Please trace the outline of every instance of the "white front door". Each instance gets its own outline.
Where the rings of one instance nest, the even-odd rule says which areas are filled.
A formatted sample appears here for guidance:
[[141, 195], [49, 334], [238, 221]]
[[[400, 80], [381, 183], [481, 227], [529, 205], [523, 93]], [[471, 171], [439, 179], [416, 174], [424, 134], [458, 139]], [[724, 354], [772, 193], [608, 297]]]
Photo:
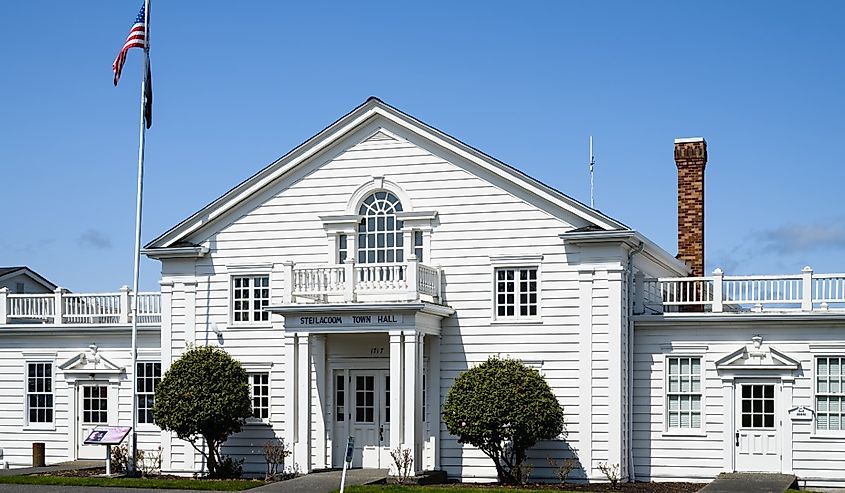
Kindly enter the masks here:
[[[388, 370], [353, 370], [348, 373], [346, 406], [344, 418], [348, 424], [348, 433], [355, 438], [352, 467], [375, 468], [388, 468], [391, 460], [389, 447], [390, 441], [390, 379]], [[336, 442], [345, 444], [345, 439], [336, 432]]]
[[108, 424], [108, 385], [101, 383], [80, 383], [77, 387], [77, 459], [104, 459], [106, 454], [106, 447], [101, 445], [85, 445], [84, 442], [94, 427]]
[[780, 424], [778, 400], [779, 396], [779, 385], [773, 381], [762, 381], [746, 382], [738, 381], [736, 389], [736, 425], [735, 436], [736, 458], [736, 472], [781, 472], [781, 462], [778, 432]]

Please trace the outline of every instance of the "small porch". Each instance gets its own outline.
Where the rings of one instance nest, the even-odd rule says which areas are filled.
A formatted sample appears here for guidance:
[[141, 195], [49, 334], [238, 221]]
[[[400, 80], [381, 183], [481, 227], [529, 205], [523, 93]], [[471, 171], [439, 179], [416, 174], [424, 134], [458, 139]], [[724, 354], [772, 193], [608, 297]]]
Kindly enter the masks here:
[[440, 321], [454, 312], [451, 308], [424, 302], [404, 303], [308, 304], [271, 307], [267, 310], [284, 315], [286, 376], [285, 408], [287, 412], [284, 433], [286, 442], [293, 444], [293, 461], [306, 472], [342, 466], [347, 436], [355, 437], [353, 467], [396, 470], [390, 455], [390, 450], [407, 449], [413, 462], [413, 472], [439, 468], [440, 334]]

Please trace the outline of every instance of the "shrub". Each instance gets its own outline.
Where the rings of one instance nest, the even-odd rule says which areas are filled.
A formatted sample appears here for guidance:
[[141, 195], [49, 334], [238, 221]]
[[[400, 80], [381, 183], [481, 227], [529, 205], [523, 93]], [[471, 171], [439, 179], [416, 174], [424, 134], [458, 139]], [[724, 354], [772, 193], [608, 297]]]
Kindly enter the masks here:
[[240, 364], [221, 348], [204, 346], [189, 348], [168, 370], [155, 390], [154, 421], [161, 429], [175, 432], [179, 438], [188, 442], [204, 457], [210, 477], [218, 477], [222, 474], [233, 475], [238, 469], [234, 461], [225, 462], [220, 452], [220, 447], [231, 434], [241, 431], [245, 419], [252, 415], [247, 373]]
[[523, 465], [526, 459], [526, 451], [539, 440], [556, 438], [564, 432], [565, 426], [563, 410], [547, 383], [537, 370], [529, 368], [517, 360], [492, 357], [485, 362], [463, 373], [458, 377], [449, 392], [444, 406], [443, 419], [450, 433], [457, 436], [459, 443], [474, 445], [494, 461], [499, 481], [505, 484], [515, 484], [524, 479], [529, 471]]

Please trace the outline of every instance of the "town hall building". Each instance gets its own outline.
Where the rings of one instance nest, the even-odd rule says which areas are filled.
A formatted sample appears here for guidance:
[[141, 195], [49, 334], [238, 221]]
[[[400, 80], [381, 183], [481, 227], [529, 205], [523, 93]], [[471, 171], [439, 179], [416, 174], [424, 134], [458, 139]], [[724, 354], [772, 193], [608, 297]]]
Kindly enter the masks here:
[[[675, 140], [675, 163], [678, 169], [678, 256], [666, 251], [635, 230], [373, 97], [322, 131], [146, 245], [142, 253], [161, 262], [160, 293], [139, 293], [139, 313], [130, 313], [134, 293], [76, 294], [57, 288], [50, 293], [18, 294], [0, 287], [0, 448], [11, 467], [29, 466], [31, 443], [45, 442], [48, 462], [102, 457], [103, 450], [80, 443], [92, 425], [131, 423], [132, 378], [136, 378], [140, 448], [162, 448], [163, 472], [189, 475], [203, 470], [202, 458], [190, 445], [154, 426], [151, 410], [156, 382], [189, 345], [217, 345], [239, 360], [249, 374], [254, 416], [223, 447], [224, 454], [245, 459], [246, 472], [264, 472], [263, 443], [282, 438], [294, 451], [287, 461], [304, 472], [341, 467], [347, 436], [355, 437], [353, 467], [390, 468], [392, 448], [409, 448], [415, 471], [441, 470], [462, 481], [490, 481], [496, 476], [492, 461], [471, 446], [459, 444], [441, 422], [440, 409], [452, 383], [460, 373], [494, 355], [518, 359], [541, 372], [566, 412], [567, 436], [539, 443], [528, 452], [537, 479], [556, 477], [547, 459], [578, 461], [572, 480], [603, 481], [599, 464], [618, 465], [624, 479], [641, 481], [708, 480], [725, 471], [792, 473], [812, 485], [845, 485], [845, 274], [821, 275], [808, 268], [792, 276], [735, 276], [704, 272], [704, 174], [708, 151], [703, 138]], [[133, 316], [139, 320], [139, 363], [131, 369], [129, 330]]]

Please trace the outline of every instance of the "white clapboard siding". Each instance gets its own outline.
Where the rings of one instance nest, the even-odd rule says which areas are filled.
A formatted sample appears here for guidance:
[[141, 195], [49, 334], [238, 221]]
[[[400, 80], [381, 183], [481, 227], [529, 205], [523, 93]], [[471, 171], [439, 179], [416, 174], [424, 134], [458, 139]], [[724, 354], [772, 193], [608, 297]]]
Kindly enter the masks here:
[[[191, 241], [209, 244], [210, 254], [194, 263], [197, 289], [194, 311], [198, 343], [212, 321], [224, 326], [223, 347], [241, 361], [272, 361], [273, 433], [280, 437], [285, 413], [281, 399], [284, 387], [283, 339], [278, 331], [232, 326], [229, 319], [230, 265], [272, 265], [288, 259], [300, 263], [326, 263], [331, 255], [319, 216], [344, 214], [351, 194], [374, 176], [382, 176], [403, 188], [412, 201], [405, 209], [437, 211], [439, 223], [435, 227], [426, 264], [442, 266], [446, 300], [458, 314], [442, 322], [440, 399], [444, 398], [457, 374], [495, 354], [542, 362], [542, 370], [566, 409], [569, 433], [567, 447], [578, 448], [580, 406], [579, 387], [579, 310], [578, 271], [570, 266], [568, 256], [558, 235], [584, 223], [582, 218], [557, 218], [503, 187], [480, 178], [461, 167], [404, 140], [375, 140], [361, 142], [305, 173], [297, 181], [281, 183], [231, 214], [213, 230], [200, 230]], [[541, 270], [542, 324], [491, 324], [492, 256], [543, 254]], [[491, 461], [475, 450], [458, 446], [442, 428], [441, 465], [451, 474], [488, 479], [496, 476]], [[530, 452], [541, 476], [554, 477], [545, 459], [569, 457], [557, 441]], [[226, 443], [227, 450], [255, 453], [265, 436], [252, 427]], [[598, 376], [608, 368], [607, 330], [599, 329], [593, 352]], [[611, 403], [600, 377], [596, 393], [597, 432], [607, 432], [605, 410]], [[187, 317], [176, 313], [188, 309], [174, 297], [173, 330], [174, 358], [178, 355], [176, 338], [184, 336]], [[598, 327], [606, 323], [608, 295], [606, 285], [596, 290], [596, 300], [604, 306], [593, 315]], [[271, 273], [271, 302], [280, 303], [283, 278]], [[247, 461], [248, 470], [264, 465], [260, 455]], [[606, 441], [597, 447], [606, 449]]]
[[[710, 322], [706, 330], [674, 329], [669, 321], [664, 329], [648, 328], [637, 329], [635, 338], [633, 434], [634, 462], [638, 479], [658, 479], [676, 478], [703, 479], [715, 477], [725, 468], [723, 450], [724, 444], [725, 414], [730, 407], [724, 401], [722, 382], [715, 368], [715, 362], [743, 346], [750, 345], [752, 336], [763, 335], [764, 343], [800, 362], [802, 370], [794, 381], [792, 405], [804, 405], [814, 408], [813, 395], [815, 357], [837, 354], [837, 350], [811, 349], [811, 344], [845, 348], [845, 341], [840, 330], [834, 330], [822, 322], [792, 327], [768, 323], [756, 324], [730, 324]], [[664, 431], [665, 397], [663, 393], [665, 373], [663, 355], [672, 343], [707, 348], [703, 362], [705, 375], [703, 405], [704, 436], [669, 437]], [[845, 463], [845, 436], [820, 438], [814, 432], [814, 422], [793, 421], [792, 437], [781, 437], [792, 442], [793, 456], [791, 467], [795, 474], [810, 485], [822, 486], [842, 481], [841, 468]], [[781, 417], [785, 420], [789, 419], [784, 412]], [[682, 351], [688, 355], [697, 351]]]
[[[135, 374], [131, 367], [130, 336], [128, 329], [125, 326], [104, 332], [100, 326], [95, 332], [78, 327], [58, 333], [54, 329], [34, 330], [28, 334], [14, 333], [3, 334], [0, 327], [0, 427], [0, 447], [3, 451], [3, 457], [13, 468], [30, 466], [32, 457], [32, 442], [45, 442], [46, 462], [52, 464], [75, 459], [75, 450], [70, 448], [70, 436], [77, 432], [74, 424], [73, 405], [75, 397], [74, 385], [69, 385], [64, 373], [58, 366], [82, 353], [89, 353], [89, 345], [93, 342], [98, 345], [98, 353], [127, 371], [118, 388], [117, 400], [109, 400], [108, 405], [117, 411], [117, 423], [110, 424], [128, 425], [131, 421], [132, 388], [130, 383]], [[49, 361], [53, 363], [54, 426], [50, 429], [36, 429], [25, 426], [25, 399], [26, 361]], [[153, 425], [139, 427], [138, 440], [141, 450], [154, 450], [158, 448], [160, 431]], [[158, 331], [143, 330], [139, 333], [138, 342], [139, 351], [143, 354], [155, 353], [161, 344]], [[152, 356], [141, 360], [155, 360]]]

